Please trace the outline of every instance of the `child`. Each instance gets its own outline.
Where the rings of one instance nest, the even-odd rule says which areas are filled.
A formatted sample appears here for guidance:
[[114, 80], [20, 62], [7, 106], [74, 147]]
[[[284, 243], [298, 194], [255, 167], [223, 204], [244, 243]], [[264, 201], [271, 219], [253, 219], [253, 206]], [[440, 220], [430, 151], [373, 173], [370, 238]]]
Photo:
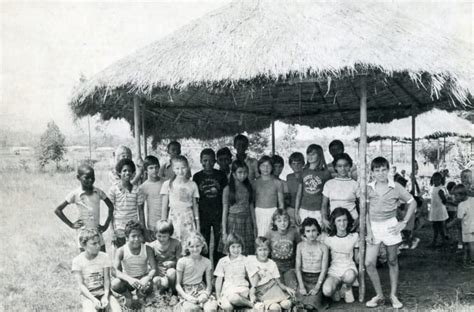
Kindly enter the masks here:
[[296, 282], [295, 265], [295, 252], [297, 244], [302, 240], [296, 228], [290, 226], [290, 218], [287, 212], [282, 209], [276, 210], [272, 216], [272, 228], [265, 236], [269, 239], [271, 248], [271, 257], [276, 263], [285, 285], [292, 288], [296, 288], [297, 280]]
[[243, 240], [244, 249], [243, 252], [244, 255], [249, 255], [254, 253], [254, 240], [257, 234], [257, 229], [255, 221], [255, 212], [253, 204], [253, 192], [252, 187], [248, 178], [248, 168], [244, 161], [237, 160], [232, 163], [231, 170], [232, 174], [230, 178], [229, 185], [224, 188], [223, 193], [222, 237], [218, 250], [223, 253], [223, 243], [228, 233], [234, 233], [240, 236]]
[[[333, 158], [334, 159], [336, 155], [344, 153], [344, 144], [339, 140], [334, 140], [332, 141], [331, 141], [328, 147], [329, 148], [329, 152]], [[357, 181], [357, 168], [354, 164], [350, 169], [350, 173], [349, 175], [353, 180]], [[335, 168], [333, 164], [334, 162], [328, 165], [328, 169], [333, 177], [336, 177], [337, 175]]]
[[246, 153], [249, 145], [249, 139], [245, 135], [239, 134], [234, 139], [234, 147], [236, 150], [236, 159], [243, 161], [246, 163], [249, 169], [249, 180], [252, 181], [256, 179], [259, 175], [258, 168], [258, 164], [256, 159], [248, 156]]
[[330, 227], [329, 220], [329, 215], [333, 212], [335, 208], [340, 207], [347, 209], [350, 213], [354, 221], [354, 227], [358, 227], [358, 212], [356, 208], [360, 193], [359, 184], [349, 176], [352, 165], [352, 160], [350, 156], [345, 153], [334, 155], [333, 166], [336, 172], [336, 177], [326, 182], [323, 189], [322, 210], [323, 227], [327, 229]]
[[283, 170], [284, 166], [284, 161], [282, 157], [278, 155], [272, 155], [271, 159], [273, 166], [273, 174], [276, 179], [279, 180], [282, 185], [283, 192], [284, 198], [284, 207], [285, 209], [290, 206], [291, 202], [291, 195], [289, 191], [287, 182], [279, 178]]
[[[114, 212], [114, 206], [113, 204], [101, 189], [94, 187], [95, 177], [94, 169], [88, 165], [82, 165], [78, 167], [76, 178], [80, 181], [81, 187], [73, 191], [67, 195], [65, 201], [60, 204], [55, 210], [55, 214], [67, 225], [73, 229], [81, 229], [86, 228], [98, 230], [101, 251], [105, 252], [105, 244], [101, 234], [107, 229], [111, 221], [112, 216]], [[64, 215], [63, 210], [70, 204], [75, 204], [79, 212], [79, 216], [77, 221], [73, 223]], [[100, 200], [104, 201], [108, 208], [108, 216], [104, 224], [105, 225], [100, 225]], [[78, 246], [81, 252], [84, 250], [78, 239]]]
[[219, 170], [223, 171], [226, 175], [228, 179], [230, 179], [231, 173], [231, 166], [230, 168], [232, 161], [232, 154], [229, 148], [225, 147], [220, 149], [219, 149], [216, 154], [217, 159], [217, 163], [219, 167]]
[[[169, 160], [164, 166], [160, 167], [159, 173], [158, 174], [164, 181], [169, 179], [172, 178], [175, 173], [174, 172], [172, 168], [172, 159], [181, 155], [181, 145], [179, 142], [175, 141], [171, 141], [167, 146], [167, 152], [169, 156]], [[186, 174], [186, 178], [191, 178], [191, 172], [189, 168], [188, 167], [188, 171]]]
[[215, 286], [216, 290], [216, 296], [218, 300], [218, 305], [225, 311], [233, 311], [237, 308], [241, 308], [245, 307], [252, 308], [253, 306], [249, 299], [249, 283], [247, 279], [248, 267], [246, 258], [242, 255], [243, 245], [242, 238], [231, 232], [226, 239], [226, 250], [227, 256], [220, 259], [216, 267], [214, 274], [216, 278]]
[[[465, 200], [460, 202], [458, 205], [457, 217], [462, 221], [461, 230], [462, 228], [462, 240], [464, 247], [465, 251], [465, 265], [469, 267], [474, 268], [474, 196], [468, 196]], [[459, 191], [461, 196], [464, 195], [463, 189]], [[466, 186], [466, 190], [465, 194], [468, 195], [468, 190]]]
[[[180, 303], [175, 306], [174, 312], [186, 311], [200, 311], [202, 308], [205, 311], [217, 311], [217, 304], [211, 296], [212, 286], [212, 265], [210, 260], [202, 256], [202, 253], [207, 253], [207, 248], [205, 240], [199, 233], [192, 233], [187, 238], [184, 245], [186, 256], [179, 259], [176, 266], [177, 278], [176, 289], [180, 298]], [[205, 273], [205, 284], [202, 280]]]
[[[445, 222], [448, 218], [447, 210], [445, 206], [447, 202], [446, 195], [444, 192], [444, 179], [441, 173], [435, 172], [431, 178], [430, 183], [433, 187], [431, 193], [431, 207], [428, 218], [431, 223], [432, 221], [433, 233], [433, 240], [430, 246], [433, 248], [443, 246], [446, 240], [445, 226]], [[441, 237], [442, 243], [439, 245], [437, 245], [437, 241], [439, 234]]]
[[79, 286], [83, 311], [94, 312], [101, 309], [107, 309], [113, 312], [122, 310], [115, 297], [110, 296], [110, 270], [112, 264], [106, 253], [100, 251], [100, 235], [98, 231], [94, 229], [83, 229], [79, 235], [79, 241], [84, 251], [73, 259], [72, 264], [72, 271]]
[[162, 206], [161, 208], [162, 201], [161, 190], [163, 182], [158, 175], [158, 172], [160, 167], [159, 160], [154, 156], [149, 155], [145, 157], [143, 166], [144, 170], [147, 174], [147, 179], [140, 187], [143, 194], [146, 205], [147, 224], [147, 228], [150, 232], [151, 237], [154, 237], [155, 226], [157, 221], [161, 220]]
[[280, 280], [280, 276], [278, 268], [275, 262], [268, 258], [270, 251], [270, 241], [265, 237], [258, 237], [255, 241], [256, 251], [256, 256], [248, 256], [248, 260], [250, 271], [249, 277], [250, 276], [252, 287], [250, 290], [250, 299], [254, 304], [257, 300], [259, 302], [255, 304], [255, 310], [262, 310], [262, 304], [263, 306], [263, 310], [273, 311], [290, 310], [292, 305], [291, 298], [295, 296], [294, 290], [282, 284]]
[[215, 154], [213, 150], [209, 148], [201, 150], [200, 158], [203, 169], [195, 174], [193, 177], [193, 181], [197, 184], [199, 191], [199, 215], [204, 217], [199, 220], [201, 233], [206, 238], [206, 242], [210, 247], [211, 229], [212, 228], [214, 235], [213, 253], [212, 258], [215, 265], [221, 256], [218, 253], [218, 249], [220, 237], [223, 207], [222, 201], [223, 199], [223, 190], [227, 185], [227, 178], [224, 172], [214, 169], [215, 159]]
[[[117, 164], [120, 160], [124, 159], [128, 159], [132, 160], [132, 154], [131, 149], [124, 145], [119, 145], [114, 153], [115, 159], [115, 164]], [[120, 184], [121, 180], [119, 174], [116, 170], [115, 167], [109, 174], [109, 181], [111, 185]], [[134, 184], [138, 184], [138, 183], [141, 178], [143, 172], [141, 164], [139, 163], [138, 164], [138, 168], [137, 168], [135, 176], [131, 179], [131, 183]], [[141, 159], [140, 158], [139, 162], [141, 161]]]
[[182, 248], [181, 244], [178, 240], [171, 237], [173, 235], [174, 229], [173, 224], [164, 220], [157, 221], [155, 228], [156, 230], [156, 240], [150, 243], [149, 246], [153, 249], [155, 260], [157, 267], [156, 275], [153, 279], [153, 283], [157, 288], [161, 288], [163, 290], [168, 288], [174, 291], [176, 280], [176, 264], [182, 253]]
[[322, 287], [328, 268], [328, 248], [317, 239], [321, 232], [321, 228], [316, 219], [312, 218], [307, 218], [302, 221], [301, 232], [306, 239], [298, 244], [296, 252], [296, 274], [298, 282], [298, 301], [303, 305], [305, 309], [321, 311], [325, 309], [322, 305]]
[[[180, 240], [182, 244], [186, 241], [186, 237], [192, 232], [196, 231], [200, 232], [199, 213], [198, 207], [199, 191], [196, 183], [187, 178], [187, 174], [189, 170], [188, 160], [183, 156], [176, 156], [172, 161], [172, 167], [174, 174], [170, 179], [164, 182], [161, 191], [163, 196], [162, 209], [162, 219], [169, 220], [173, 225], [175, 229], [174, 236], [176, 239]], [[169, 216], [168, 213], [168, 205], [169, 207]]]
[[467, 187], [466, 188], [469, 196], [474, 196], [474, 191], [472, 183], [472, 171], [469, 169], [466, 169], [462, 170], [460, 175], [461, 183], [462, 184]]
[[327, 169], [323, 151], [320, 145], [312, 144], [307, 147], [307, 164], [302, 173], [300, 182], [298, 189], [295, 206], [295, 219], [298, 225], [307, 217], [315, 218], [320, 225], [322, 222], [321, 212], [322, 200], [322, 191], [325, 183], [331, 178], [331, 174]]
[[144, 200], [142, 190], [136, 185], [132, 184], [131, 180], [136, 170], [135, 164], [129, 158], [124, 158], [119, 161], [116, 166], [116, 170], [121, 178], [121, 183], [112, 186], [109, 192], [109, 198], [115, 207], [112, 226], [114, 231], [113, 238], [113, 243], [117, 248], [123, 246], [125, 243], [125, 237], [124, 232], [125, 226], [130, 220], [139, 221], [145, 229], [145, 222], [143, 206]]
[[272, 166], [271, 157], [264, 155], [258, 162], [258, 169], [260, 176], [253, 182], [253, 186], [255, 193], [255, 212], [258, 236], [264, 236], [269, 229], [273, 213], [274, 213], [277, 208], [283, 208], [284, 204], [283, 189], [281, 184], [272, 174]]
[[343, 295], [346, 303], [351, 303], [355, 302], [352, 290], [352, 285], [356, 280], [358, 272], [354, 259], [354, 253], [358, 258], [358, 243], [359, 237], [358, 233], [349, 233], [354, 221], [348, 210], [344, 208], [338, 207], [333, 210], [330, 217], [330, 227], [329, 236], [325, 237], [324, 243], [331, 252], [331, 263], [328, 272], [328, 276], [323, 285], [323, 292], [326, 297], [331, 297], [336, 301], [340, 301], [340, 292]]
[[[458, 184], [454, 186], [452, 191], [453, 195], [453, 202], [456, 206], [456, 217], [454, 220], [450, 221], [446, 228], [449, 228], [454, 227], [457, 238], [457, 249], [461, 250], [463, 249], [462, 236], [462, 229], [460, 224], [459, 224], [461, 220], [457, 218], [457, 214], [458, 208], [459, 203], [467, 199], [467, 188], [462, 184]], [[467, 255], [467, 251], [466, 250], [465, 255]]]
[[153, 278], [156, 272], [156, 264], [152, 248], [144, 244], [144, 229], [142, 225], [134, 220], [130, 220], [125, 227], [126, 244], [117, 250], [114, 261], [114, 266], [116, 277], [112, 282], [112, 289], [116, 292], [122, 294], [126, 293], [130, 291], [134, 297], [138, 295], [148, 295], [153, 289]]
[[295, 214], [296, 198], [299, 184], [301, 183], [303, 167], [304, 167], [305, 163], [303, 154], [299, 152], [293, 152], [289, 157], [289, 163], [290, 167], [293, 171], [293, 173], [287, 175], [286, 179], [289, 193], [290, 193], [290, 203], [288, 208], [287, 206], [287, 210], [290, 216], [292, 224], [296, 224], [295, 218]]
[[[366, 303], [366, 307], [376, 307], [384, 302], [384, 298], [379, 276], [376, 267], [376, 263], [381, 243], [385, 244], [388, 255], [388, 262], [391, 286], [390, 299], [394, 308], [402, 308], [403, 304], [396, 298], [398, 282], [398, 247], [402, 239], [400, 234], [415, 211], [416, 203], [412, 195], [404, 188], [400, 184], [388, 179], [389, 163], [384, 157], [376, 157], [371, 164], [371, 171], [375, 180], [368, 184], [367, 195], [369, 201], [368, 208], [367, 237], [367, 247], [365, 263], [366, 269], [372, 283], [375, 289], [376, 295]], [[406, 214], [403, 220], [399, 222], [396, 218], [397, 206], [400, 200], [406, 202], [409, 206]]]

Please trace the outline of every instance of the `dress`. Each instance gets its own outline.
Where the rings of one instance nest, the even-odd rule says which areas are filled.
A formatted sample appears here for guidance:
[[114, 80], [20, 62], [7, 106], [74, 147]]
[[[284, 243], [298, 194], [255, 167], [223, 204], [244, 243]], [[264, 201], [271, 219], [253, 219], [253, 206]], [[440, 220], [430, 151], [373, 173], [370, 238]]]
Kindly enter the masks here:
[[429, 212], [429, 221], [433, 222], [434, 221], [444, 221], [448, 219], [448, 216], [446, 206], [442, 203], [441, 198], [439, 195], [439, 190], [443, 190], [444, 193], [444, 187], [440, 186], [435, 186], [432, 188], [431, 197], [431, 208]]
[[248, 296], [249, 288], [249, 283], [246, 278], [246, 276], [248, 273], [248, 267], [247, 260], [245, 256], [240, 255], [236, 258], [231, 260], [229, 256], [220, 259], [215, 269], [214, 276], [223, 278], [223, 282], [221, 292], [221, 297], [223, 297], [238, 293], [244, 296]]
[[328, 275], [330, 275], [340, 279], [344, 274], [349, 269], [353, 270], [358, 273], [357, 268], [353, 258], [354, 256], [354, 248], [358, 248], [358, 243], [359, 237], [358, 233], [351, 233], [343, 237], [333, 236], [327, 236], [324, 240], [324, 244], [329, 248], [331, 256], [331, 262], [328, 271]]

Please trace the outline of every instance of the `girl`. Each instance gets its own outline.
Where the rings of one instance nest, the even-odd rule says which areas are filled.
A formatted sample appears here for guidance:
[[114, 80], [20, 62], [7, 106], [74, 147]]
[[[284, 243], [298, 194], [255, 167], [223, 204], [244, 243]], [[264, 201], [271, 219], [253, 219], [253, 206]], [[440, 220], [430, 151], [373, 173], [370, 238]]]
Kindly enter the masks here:
[[[433, 230], [433, 240], [430, 247], [440, 247], [445, 243], [446, 239], [445, 226], [444, 224], [448, 217], [446, 206], [445, 206], [447, 202], [446, 195], [444, 191], [444, 179], [440, 172], [435, 172], [431, 178], [430, 183], [433, 187], [431, 193], [431, 207], [428, 219], [432, 222]], [[441, 237], [442, 243], [439, 245], [437, 245], [437, 241], [439, 234]]]
[[358, 222], [358, 212], [356, 208], [360, 195], [359, 183], [357, 182], [350, 177], [351, 168], [353, 164], [351, 157], [345, 153], [335, 155], [332, 164], [336, 173], [336, 177], [326, 182], [323, 189], [322, 208], [321, 210], [322, 214], [323, 227], [329, 229], [329, 216], [335, 208], [340, 207], [347, 209], [355, 221], [354, 224], [354, 228], [357, 228]]
[[322, 305], [322, 295], [321, 288], [328, 269], [328, 248], [318, 240], [318, 236], [321, 232], [321, 228], [316, 219], [312, 218], [307, 218], [302, 222], [301, 234], [305, 236], [306, 240], [299, 243], [297, 247], [296, 256], [296, 273], [298, 281], [298, 301], [303, 305], [305, 309], [321, 311], [325, 309]]
[[[175, 228], [174, 237], [183, 243], [191, 232], [200, 231], [199, 226], [199, 213], [197, 201], [199, 197], [199, 192], [196, 183], [190, 180], [187, 176], [189, 169], [188, 160], [183, 156], [178, 156], [173, 158], [171, 163], [174, 174], [171, 179], [164, 182], [162, 186], [161, 193], [163, 196], [162, 201], [162, 217], [164, 220], [169, 219]], [[168, 213], [168, 205], [169, 207], [169, 216]]]
[[302, 178], [297, 193], [295, 207], [295, 219], [299, 225], [306, 217], [315, 218], [320, 225], [322, 221], [321, 213], [322, 199], [322, 192], [324, 185], [331, 177], [331, 175], [327, 168], [322, 147], [315, 144], [310, 144], [307, 149], [307, 163], [302, 173]]
[[223, 191], [222, 238], [219, 247], [219, 252], [223, 252], [224, 246], [224, 242], [228, 233], [235, 233], [243, 239], [243, 255], [249, 255], [254, 253], [254, 240], [257, 234], [255, 220], [255, 211], [253, 205], [253, 192], [252, 187], [248, 178], [248, 168], [244, 161], [236, 160], [231, 164], [231, 173], [229, 183]]
[[290, 298], [295, 296], [294, 290], [284, 285], [280, 282], [280, 275], [276, 263], [272, 260], [268, 258], [270, 251], [270, 241], [264, 237], [258, 237], [255, 241], [256, 251], [256, 256], [248, 256], [248, 261], [250, 269], [250, 275], [252, 287], [250, 291], [250, 298], [252, 302], [258, 302], [255, 306], [255, 310], [259, 311], [264, 310], [273, 311], [290, 310], [292, 305]]
[[276, 263], [285, 285], [294, 289], [297, 285], [295, 270], [295, 254], [296, 246], [301, 240], [300, 236], [296, 228], [290, 226], [290, 218], [287, 212], [283, 209], [276, 210], [272, 216], [272, 229], [265, 236], [269, 239], [271, 247], [271, 257]]
[[[177, 275], [176, 290], [180, 298], [180, 302], [175, 306], [174, 311], [179, 312], [203, 311], [217, 311], [217, 304], [211, 296], [212, 284], [211, 280], [212, 276], [212, 265], [210, 260], [202, 256], [202, 253], [207, 253], [207, 246], [203, 237], [198, 233], [191, 233], [187, 238], [184, 245], [186, 255], [178, 260], [176, 268]], [[206, 282], [202, 282], [204, 273]]]
[[340, 287], [346, 303], [350, 303], [354, 302], [354, 297], [352, 291], [352, 285], [355, 281], [358, 275], [356, 265], [354, 261], [354, 250], [357, 258], [358, 256], [358, 241], [359, 237], [358, 233], [350, 233], [348, 230], [352, 228], [353, 222], [352, 216], [346, 208], [337, 207], [331, 214], [330, 219], [330, 228], [329, 235], [324, 239], [324, 243], [329, 249], [331, 253], [331, 263], [328, 272], [328, 276], [323, 286], [323, 294], [328, 297], [332, 296], [334, 301], [339, 301], [341, 296], [339, 290]]
[[255, 212], [258, 236], [264, 236], [267, 231], [268, 231], [273, 214], [276, 209], [284, 207], [284, 199], [282, 183], [272, 175], [273, 163], [272, 165], [271, 157], [264, 155], [258, 162], [258, 171], [260, 175], [253, 183], [255, 194]]
[[252, 308], [253, 304], [249, 299], [249, 283], [246, 278], [248, 272], [247, 259], [242, 255], [243, 245], [242, 238], [235, 234], [233, 232], [227, 236], [226, 243], [226, 249], [225, 251], [228, 256], [220, 259], [216, 267], [214, 274], [216, 278], [215, 286], [216, 290], [216, 296], [218, 299], [218, 305], [225, 311], [233, 311], [238, 307], [240, 308], [245, 307]]

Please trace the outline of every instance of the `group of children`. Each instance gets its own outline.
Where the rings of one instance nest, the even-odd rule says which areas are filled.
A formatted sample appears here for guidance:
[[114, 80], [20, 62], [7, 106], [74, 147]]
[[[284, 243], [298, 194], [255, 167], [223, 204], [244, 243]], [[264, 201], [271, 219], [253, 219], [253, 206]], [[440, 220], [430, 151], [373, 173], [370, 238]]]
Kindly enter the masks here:
[[[237, 135], [234, 140], [236, 155], [234, 162], [229, 148], [222, 148], [217, 153], [208, 148], [201, 151], [200, 158], [203, 169], [192, 177], [187, 159], [181, 155], [181, 147], [177, 141], [167, 145], [170, 161], [162, 166], [155, 156], [147, 156], [138, 170], [132, 160], [130, 149], [122, 146], [116, 152], [116, 166], [110, 176], [112, 186], [108, 195], [94, 186], [94, 169], [88, 165], [79, 166], [77, 176], [82, 186], [70, 194], [56, 209], [56, 214], [70, 227], [79, 230], [78, 240], [82, 253], [73, 260], [73, 270], [80, 287], [84, 310], [91, 311], [107, 307], [116, 312], [120, 307], [111, 292], [131, 295], [134, 299], [145, 296], [154, 290], [162, 292], [167, 289], [178, 295], [180, 302], [173, 302], [175, 311], [214, 311], [218, 308], [228, 311], [246, 307], [261, 310], [279, 311], [297, 305], [307, 309], [324, 310], [323, 295], [338, 302], [343, 296], [347, 303], [355, 302], [351, 286], [357, 282], [358, 272], [359, 221], [358, 206], [360, 191], [351, 157], [345, 153], [343, 143], [335, 139], [328, 148], [334, 160], [327, 166], [322, 147], [313, 143], [307, 147], [306, 161], [301, 153], [292, 153], [288, 162], [293, 171], [285, 181], [279, 178], [285, 163], [280, 156], [264, 156], [257, 160], [247, 155], [249, 141], [245, 135]], [[377, 257], [381, 243], [387, 246], [391, 285], [390, 300], [395, 309], [403, 306], [397, 297], [398, 269], [398, 247], [401, 241], [401, 232], [414, 213], [416, 204], [411, 195], [400, 185], [388, 179], [389, 163], [384, 157], [376, 157], [370, 165], [374, 180], [368, 186], [368, 207], [366, 268], [377, 295], [366, 303], [366, 307], [375, 307], [383, 303], [384, 297], [376, 266]], [[102, 234], [110, 224], [113, 232], [114, 262], [108, 262]], [[76, 204], [79, 210], [79, 220], [73, 223], [62, 212], [68, 204]], [[100, 201], [104, 201], [110, 210], [104, 225], [100, 224]], [[409, 207], [402, 221], [396, 220], [397, 207], [401, 200]], [[458, 215], [472, 223], [472, 209], [459, 207]], [[139, 185], [139, 180], [145, 176], [147, 181]], [[214, 246], [212, 255], [208, 252], [210, 244]], [[219, 170], [213, 168], [217, 160]]]

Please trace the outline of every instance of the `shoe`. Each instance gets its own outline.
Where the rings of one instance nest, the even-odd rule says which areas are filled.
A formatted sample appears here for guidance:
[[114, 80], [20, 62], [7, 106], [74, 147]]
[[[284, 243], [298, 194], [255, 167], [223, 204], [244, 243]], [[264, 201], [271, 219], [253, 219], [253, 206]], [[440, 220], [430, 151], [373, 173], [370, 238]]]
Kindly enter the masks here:
[[460, 250], [464, 249], [463, 248], [463, 244], [462, 243], [458, 243], [457, 245], [457, 249]]
[[341, 299], [341, 295], [340, 290], [336, 290], [332, 296], [331, 295], [331, 299], [335, 302], [339, 302]]
[[401, 309], [403, 306], [404, 305], [400, 302], [396, 296], [392, 296], [391, 295], [390, 300], [392, 304], [392, 307], [395, 309]]
[[416, 237], [414, 237], [410, 249], [416, 249], [420, 241], [420, 238]]
[[385, 301], [385, 298], [381, 296], [382, 297], [376, 296], [370, 300], [366, 302], [366, 307], [372, 308], [376, 307], [380, 305], [383, 305]]
[[344, 293], [344, 299], [346, 303], [353, 303], [355, 300], [352, 290], [352, 288], [353, 287], [347, 286]]

